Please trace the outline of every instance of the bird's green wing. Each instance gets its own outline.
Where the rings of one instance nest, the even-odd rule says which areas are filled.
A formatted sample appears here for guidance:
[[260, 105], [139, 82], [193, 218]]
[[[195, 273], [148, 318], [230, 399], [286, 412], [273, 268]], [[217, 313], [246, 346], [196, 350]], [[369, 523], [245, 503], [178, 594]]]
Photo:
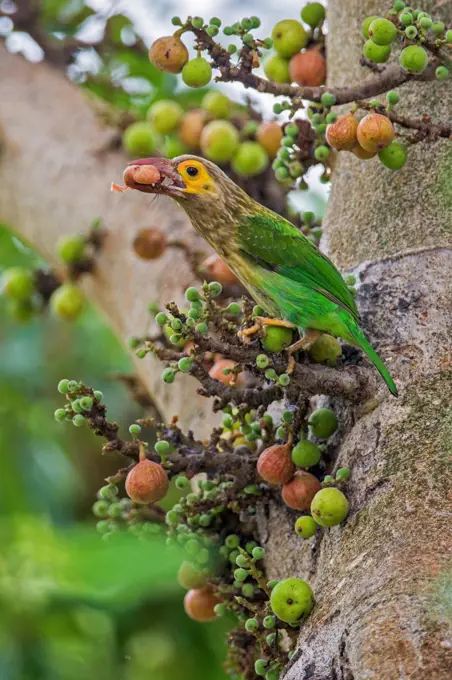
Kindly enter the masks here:
[[268, 211], [244, 217], [237, 226], [237, 234], [239, 246], [243, 253], [264, 268], [273, 271], [320, 293], [345, 309], [358, 319], [358, 311], [353, 297], [339, 272], [328, 258], [324, 255], [294, 226], [283, 218]]

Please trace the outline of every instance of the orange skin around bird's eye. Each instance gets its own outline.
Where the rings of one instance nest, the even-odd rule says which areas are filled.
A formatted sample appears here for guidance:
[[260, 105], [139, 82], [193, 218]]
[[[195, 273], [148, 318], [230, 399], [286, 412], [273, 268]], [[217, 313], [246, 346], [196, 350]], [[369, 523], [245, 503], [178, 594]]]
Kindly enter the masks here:
[[183, 180], [186, 186], [185, 193], [196, 193], [194, 194], [210, 193], [215, 190], [215, 183], [205, 167], [201, 162], [192, 160], [187, 160], [178, 165], [177, 169]]

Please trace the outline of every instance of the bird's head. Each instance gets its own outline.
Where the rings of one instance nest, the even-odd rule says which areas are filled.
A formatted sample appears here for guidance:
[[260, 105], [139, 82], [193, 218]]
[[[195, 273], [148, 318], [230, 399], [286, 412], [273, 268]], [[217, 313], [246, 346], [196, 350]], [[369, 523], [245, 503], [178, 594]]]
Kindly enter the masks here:
[[171, 159], [159, 157], [143, 159], [130, 162], [123, 174], [125, 186], [112, 185], [112, 191], [137, 190], [148, 194], [168, 196], [178, 202], [188, 215], [195, 229], [214, 247], [218, 248], [223, 238], [227, 239], [233, 229], [238, 214], [249, 208], [251, 201], [247, 194], [232, 181], [223, 171], [210, 161], [193, 155], [184, 155]]
[[136, 160], [129, 163], [124, 172], [124, 187], [113, 184], [112, 191], [123, 191], [127, 189], [134, 189], [148, 194], [169, 196], [178, 202], [193, 219], [203, 214], [205, 218], [209, 215], [218, 215], [226, 210], [230, 214], [234, 212], [234, 207], [249, 202], [249, 198], [220, 168], [210, 161], [193, 155], [185, 155], [170, 159], [159, 157]]
[[136, 160], [129, 163], [124, 173], [124, 180], [126, 187], [150, 194], [169, 196], [180, 202], [190, 201], [202, 204], [218, 199], [225, 184], [232, 182], [214, 163], [193, 155], [184, 155], [171, 159], [159, 157]]

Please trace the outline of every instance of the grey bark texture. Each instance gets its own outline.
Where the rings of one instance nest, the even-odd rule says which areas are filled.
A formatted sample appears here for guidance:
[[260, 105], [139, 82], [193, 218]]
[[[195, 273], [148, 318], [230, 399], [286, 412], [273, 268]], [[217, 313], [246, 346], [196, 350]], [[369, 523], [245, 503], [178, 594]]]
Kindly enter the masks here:
[[[353, 474], [346, 491], [351, 510], [345, 525], [325, 531], [302, 546], [294, 536], [291, 514], [274, 505], [268, 517], [268, 566], [271, 577], [301, 576], [310, 582], [317, 597], [317, 606], [300, 633], [296, 657], [284, 676], [285, 680], [443, 680], [452, 676], [452, 611], [450, 593], [452, 585], [452, 464], [452, 147], [448, 140], [411, 147], [406, 167], [394, 174], [376, 161], [360, 161], [348, 153], [339, 153], [325, 223], [324, 248], [340, 268], [354, 269], [359, 277], [358, 304], [365, 327], [390, 366], [401, 390], [397, 400], [382, 392], [382, 399], [351, 410], [338, 402], [333, 405], [342, 413], [342, 431], [338, 440], [335, 468], [349, 465]], [[330, 0], [328, 7], [328, 49], [329, 83], [340, 86], [357, 82], [365, 73], [359, 64], [362, 41], [357, 38], [364, 17], [383, 14], [390, 4], [380, 0]], [[436, 120], [452, 119], [452, 86], [416, 83], [400, 87], [400, 111], [415, 116], [428, 112]], [[422, 8], [452, 25], [452, 3], [422, 3]]]
[[[332, 404], [342, 418], [340, 432], [336, 435], [334, 467], [351, 466], [352, 477], [346, 489], [351, 511], [345, 525], [320, 532], [312, 539], [301, 543], [292, 529], [296, 514], [273, 502], [259, 523], [270, 579], [297, 576], [310, 581], [318, 604], [301, 630], [296, 654], [285, 674], [284, 680], [445, 680], [451, 677], [452, 661], [452, 486], [452, 147], [445, 139], [433, 144], [420, 144], [411, 149], [406, 167], [394, 174], [374, 160], [364, 162], [347, 153], [339, 153], [325, 224], [324, 247], [339, 267], [357, 270], [360, 279], [358, 301], [365, 327], [395, 375], [401, 392], [399, 399], [391, 398], [382, 385], [374, 399], [353, 408], [338, 399]], [[101, 215], [110, 234], [95, 277], [85, 283], [88, 294], [108, 316], [121, 338], [148, 331], [147, 303], [155, 298], [164, 301], [177, 297], [190, 281], [188, 268], [175, 252], [148, 266], [134, 258], [129, 247], [136, 226], [155, 225], [177, 235], [189, 236], [184, 218], [162, 199], [149, 205], [147, 197], [109, 194], [110, 181], [119, 179], [126, 159], [119, 154], [95, 154], [107, 137], [79, 92], [46, 66], [29, 65], [1, 50], [0, 55], [0, 119], [6, 139], [0, 161], [0, 218], [12, 225], [52, 262], [56, 235], [85, 229], [94, 216]], [[366, 16], [387, 11], [384, 0], [330, 0], [328, 11], [328, 55], [330, 84], [356, 84], [365, 74], [358, 64], [361, 49], [360, 24]], [[211, 424], [207, 403], [196, 397], [193, 380], [168, 389], [159, 380], [160, 367], [145, 360], [136, 366], [165, 416], [180, 413], [184, 422], [205, 433]], [[439, 120], [451, 118], [451, 85], [415, 83], [401, 87], [401, 111], [416, 115], [426, 112]], [[452, 2], [439, 2], [435, 14], [452, 26]], [[433, 11], [435, 3], [426, 2], [424, 9]]]
[[[184, 289], [194, 281], [183, 253], [176, 250], [167, 251], [159, 260], [145, 262], [134, 255], [131, 245], [139, 227], [159, 227], [170, 238], [182, 237], [210, 255], [210, 250], [188, 225], [185, 215], [168, 198], [155, 199], [136, 193], [115, 194], [109, 190], [112, 181], [121, 183], [123, 171], [129, 159], [123, 153], [103, 151], [112, 137], [112, 131], [101, 127], [100, 120], [82, 92], [63, 77], [62, 73], [45, 64], [31, 64], [0, 46], [0, 221], [10, 225], [50, 263], [58, 265], [54, 246], [61, 235], [87, 232], [94, 217], [101, 217], [108, 235], [94, 275], [85, 277], [82, 285], [88, 296], [106, 315], [119, 338], [125, 343], [129, 337], [148, 334], [153, 323], [146, 306], [151, 302], [182, 301]], [[162, 382], [160, 362], [149, 357], [142, 361], [135, 358], [137, 370], [161, 413], [168, 417], [175, 413], [183, 414], [183, 423], [207, 433], [210, 429], [206, 421], [209, 402], [196, 394], [195, 380], [185, 376], [176, 389]]]

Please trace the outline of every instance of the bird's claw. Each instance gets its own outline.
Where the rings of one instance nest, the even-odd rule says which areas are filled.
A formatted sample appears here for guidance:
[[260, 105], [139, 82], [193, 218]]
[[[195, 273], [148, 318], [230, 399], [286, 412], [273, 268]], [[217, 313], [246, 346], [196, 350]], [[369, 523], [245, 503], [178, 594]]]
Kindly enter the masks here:
[[251, 327], [241, 330], [238, 334], [242, 341], [246, 344], [250, 342], [253, 336], [263, 331], [265, 326], [277, 326], [287, 328], [295, 328], [294, 324], [285, 320], [275, 319], [264, 317], [258, 316], [254, 318], [254, 323]]
[[286, 352], [287, 352], [289, 356], [287, 368], [286, 370], [287, 374], [291, 375], [295, 368], [296, 363], [293, 354], [301, 349], [305, 350], [309, 349], [312, 345], [322, 333], [314, 329], [307, 329], [304, 336], [294, 343], [286, 348]]
[[288, 375], [292, 375], [295, 369], [296, 363], [293, 354], [289, 353], [288, 363], [287, 365], [286, 372]]
[[306, 350], [310, 348], [322, 333], [323, 332], [312, 329], [307, 329], [303, 337], [285, 349], [290, 355], [301, 349]]
[[254, 336], [263, 331], [264, 324], [262, 322], [261, 317], [256, 317], [253, 325], [247, 328], [243, 329], [238, 332], [238, 335], [241, 339], [244, 344], [248, 344], [252, 341]]

